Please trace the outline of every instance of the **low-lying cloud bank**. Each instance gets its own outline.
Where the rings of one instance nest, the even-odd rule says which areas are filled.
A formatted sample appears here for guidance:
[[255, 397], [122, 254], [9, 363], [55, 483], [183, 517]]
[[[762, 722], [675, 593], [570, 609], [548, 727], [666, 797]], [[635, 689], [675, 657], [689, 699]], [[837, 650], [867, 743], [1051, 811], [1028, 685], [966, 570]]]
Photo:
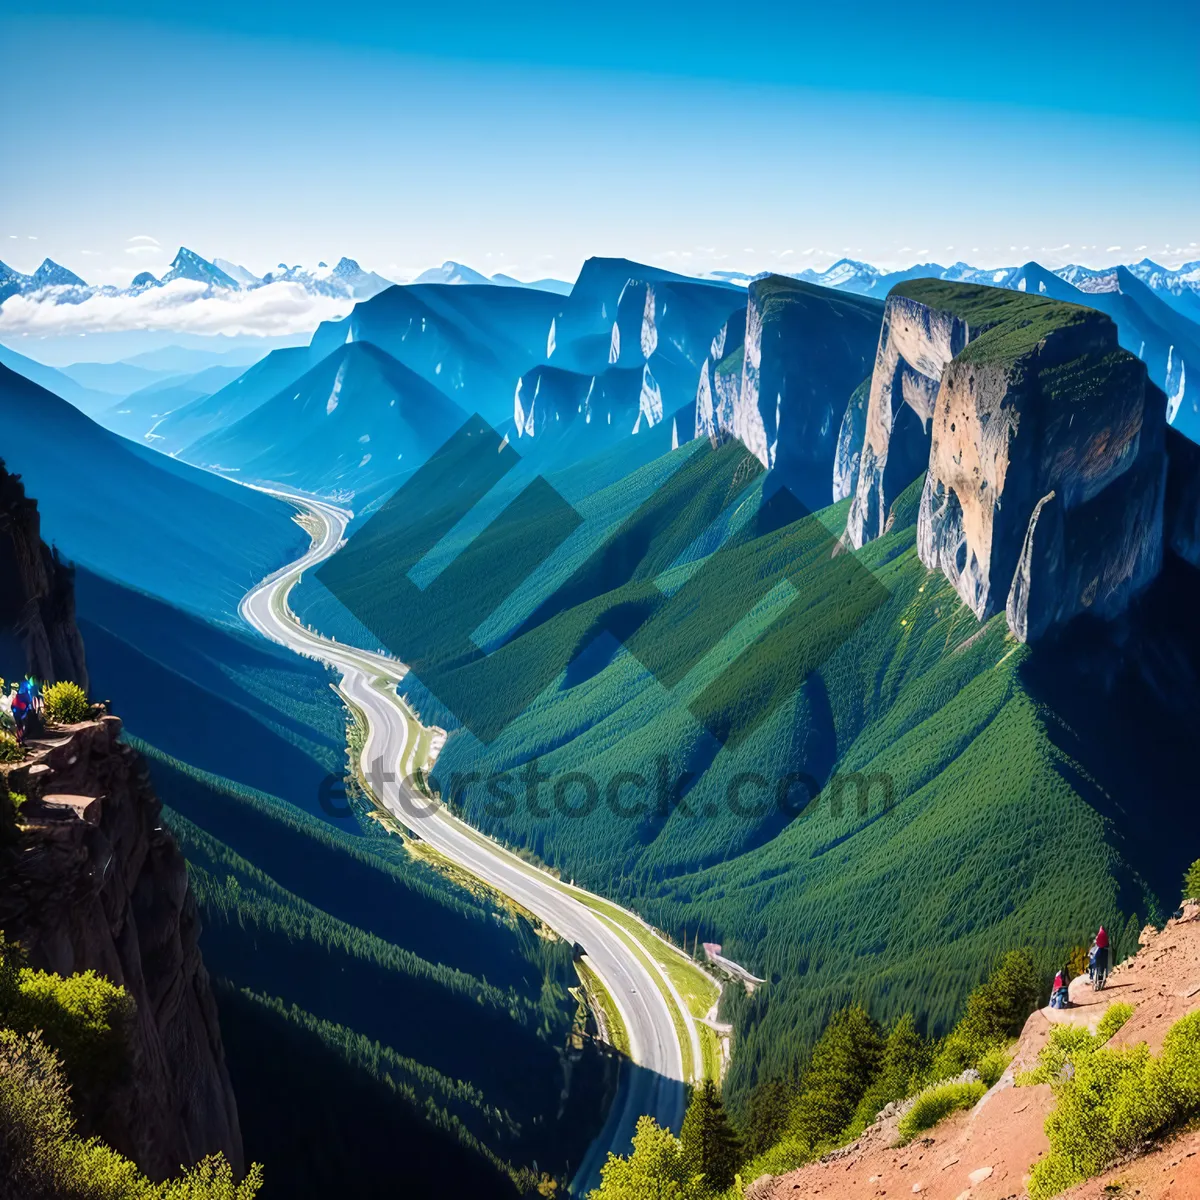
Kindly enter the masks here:
[[346, 316], [354, 302], [345, 298], [309, 294], [299, 283], [279, 282], [246, 291], [212, 291], [202, 283], [182, 279], [135, 294], [95, 294], [77, 303], [65, 303], [47, 292], [13, 296], [0, 305], [0, 336], [24, 335], [53, 336], [139, 330], [165, 330], [180, 333], [242, 335], [270, 337], [312, 331], [321, 321]]

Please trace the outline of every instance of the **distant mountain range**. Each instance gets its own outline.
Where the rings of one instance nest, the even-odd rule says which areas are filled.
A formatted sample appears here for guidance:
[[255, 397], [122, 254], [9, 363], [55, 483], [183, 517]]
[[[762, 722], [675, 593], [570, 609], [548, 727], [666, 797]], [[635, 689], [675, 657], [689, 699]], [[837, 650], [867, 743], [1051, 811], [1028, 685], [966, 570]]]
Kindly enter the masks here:
[[[1022, 290], [1019, 283], [1033, 264], [980, 269], [960, 260], [947, 268], [937, 263], [916, 264], [906, 269], [886, 272], [868, 263], [842, 258], [824, 271], [805, 270], [794, 274], [794, 278], [824, 286], [882, 298], [897, 283], [914, 278], [934, 278]], [[1051, 272], [1080, 291], [1093, 294], [1120, 291], [1119, 271], [1126, 271], [1192, 320], [1200, 320], [1200, 260], [1186, 263], [1173, 271], [1145, 258], [1134, 264], [1094, 268], [1072, 264]], [[714, 277], [747, 282], [766, 275], [747, 276], [739, 273], [719, 272]]]
[[505, 274], [495, 274], [489, 277], [462, 264], [452, 261], [446, 261], [440, 267], [428, 269], [412, 282], [476, 285], [492, 285], [531, 288], [567, 296], [572, 290], [572, 283], [552, 278], [546, 278], [530, 282], [524, 282]]
[[178, 280], [200, 283], [212, 291], [248, 291], [279, 282], [299, 283], [309, 294], [365, 300], [392, 286], [392, 282], [377, 274], [363, 269], [355, 260], [343, 256], [333, 268], [321, 261], [314, 269], [283, 263], [260, 277], [239, 265], [220, 258], [210, 261], [186, 247], [181, 247], [167, 270], [160, 278], [147, 271], [138, 274], [126, 290], [106, 285], [92, 285], [48, 257], [32, 275], [25, 275], [0, 262], [0, 304], [13, 295], [31, 296], [56, 303], [80, 303], [96, 295], [117, 296], [135, 296]]

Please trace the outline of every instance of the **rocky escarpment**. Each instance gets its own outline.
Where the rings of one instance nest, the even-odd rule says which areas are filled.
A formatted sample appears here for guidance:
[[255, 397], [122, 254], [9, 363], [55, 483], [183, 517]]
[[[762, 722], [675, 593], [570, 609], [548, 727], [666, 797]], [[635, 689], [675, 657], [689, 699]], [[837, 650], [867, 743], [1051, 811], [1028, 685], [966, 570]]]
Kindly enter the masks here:
[[[876, 343], [880, 309], [878, 303], [775, 275], [751, 283], [748, 293], [740, 355], [727, 326], [718, 359], [716, 342], [702, 369], [697, 398], [697, 434], [736, 437], [811, 510], [826, 506], [830, 499], [830, 476], [848, 398], [869, 368]], [[734, 367], [740, 367], [740, 378], [733, 380]]]
[[854, 495], [848, 518], [847, 536], [856, 549], [883, 533], [890, 502], [925, 469], [929, 455], [929, 424], [944, 368], [967, 343], [970, 333], [968, 323], [952, 312], [932, 306], [895, 288], [887, 299], [871, 379]]
[[903, 283], [891, 293], [872, 380], [858, 481], [846, 532], [858, 546], [883, 532], [888, 497], [927, 470], [918, 519], [918, 550], [923, 563], [944, 573], [979, 620], [1005, 609], [1010, 630], [1022, 641], [1032, 640], [1084, 611], [1106, 618], [1116, 617], [1161, 570], [1166, 469], [1166, 397], [1148, 380], [1144, 364], [1118, 346], [1116, 326], [1104, 314], [1044, 297], [930, 280]]
[[925, 565], [941, 569], [980, 620], [1005, 607], [1011, 631], [1023, 642], [1087, 609], [1102, 617], [1116, 616], [1157, 574], [1161, 566], [1165, 412], [1165, 397], [1148, 380], [1144, 365], [1117, 346], [1115, 325], [1099, 312], [1086, 317], [1051, 330], [1035, 341], [993, 355], [986, 336], [946, 368], [937, 399], [929, 463], [918, 522], [918, 550]]
[[144, 765], [133, 749], [119, 741], [120, 720], [107, 716], [50, 734], [33, 745], [29, 759], [7, 770], [10, 790], [25, 794], [20, 841], [0, 864], [0, 930], [23, 945], [30, 966], [64, 975], [92, 969], [124, 987], [135, 1002], [128, 1079], [108, 1092], [102, 1105], [89, 1106], [77, 1096], [81, 1132], [98, 1135], [157, 1180], [212, 1153], [223, 1152], [240, 1175], [244, 1163], [237, 1111], [224, 1058], [214, 998], [197, 943], [199, 926], [183, 857], [161, 821], [161, 806], [150, 786]]
[[836, 503], [856, 493], [859, 478], [862, 450], [866, 429], [866, 420], [872, 378], [868, 376], [852, 394], [846, 408], [839, 431], [834, 463], [833, 486], [833, 502]]
[[72, 572], [41, 539], [40, 520], [36, 502], [27, 496], [19, 476], [8, 473], [0, 461], [0, 579], [6, 584], [0, 595], [0, 644], [8, 650], [5, 656], [11, 671], [21, 663], [27, 672], [43, 680], [73, 680], [86, 688], [88, 680], [83, 643], [76, 625]]

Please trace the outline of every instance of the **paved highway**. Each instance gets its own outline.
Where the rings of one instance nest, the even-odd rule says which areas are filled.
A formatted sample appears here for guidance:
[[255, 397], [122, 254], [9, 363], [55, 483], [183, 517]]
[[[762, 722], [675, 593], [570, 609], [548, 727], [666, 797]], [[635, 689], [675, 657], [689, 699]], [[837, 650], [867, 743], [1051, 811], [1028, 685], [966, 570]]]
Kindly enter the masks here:
[[[566, 939], [584, 946], [589, 964], [616, 1004], [628, 1035], [630, 1056], [640, 1070], [622, 1067], [620, 1090], [604, 1130], [577, 1171], [572, 1190], [580, 1196], [599, 1183], [599, 1170], [609, 1150], [627, 1153], [638, 1116], [647, 1113], [678, 1132], [684, 1111], [683, 1059], [671, 1003], [622, 935], [578, 898], [580, 890], [565, 888], [419, 794], [401, 768], [419, 725], [395, 691], [407, 668], [393, 659], [327, 639], [302, 627], [288, 606], [288, 594], [303, 573], [332, 555], [342, 543], [350, 512], [323, 501], [276, 491], [307, 517], [313, 545], [301, 558], [266, 579], [243, 598], [240, 611], [249, 624], [265, 636], [301, 654], [326, 662], [342, 673], [341, 692], [363, 715], [368, 729], [360, 760], [378, 802], [434, 849], [520, 905]], [[681, 1018], [698, 1051], [694, 1027], [684, 1007]]]

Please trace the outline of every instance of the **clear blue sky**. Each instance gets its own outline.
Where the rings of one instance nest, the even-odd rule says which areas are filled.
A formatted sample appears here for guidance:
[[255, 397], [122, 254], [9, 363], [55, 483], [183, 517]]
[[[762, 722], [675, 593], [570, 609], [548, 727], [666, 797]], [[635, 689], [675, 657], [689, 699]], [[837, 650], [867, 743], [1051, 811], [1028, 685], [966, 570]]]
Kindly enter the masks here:
[[690, 3], [396, 4], [62, 2], [9, 0], [0, 27], [8, 99], [0, 115], [0, 259], [27, 270], [48, 254], [94, 280], [123, 283], [139, 268], [160, 269], [179, 243], [262, 270], [281, 260], [308, 262], [349, 254], [397, 279], [451, 257], [485, 270], [572, 277], [587, 254], [619, 254], [687, 269], [821, 266], [844, 253], [891, 265], [926, 259], [998, 263], [1200, 258], [1200, 87], [1196, 87], [1200, 5], [1189, 3], [844, 3]]

